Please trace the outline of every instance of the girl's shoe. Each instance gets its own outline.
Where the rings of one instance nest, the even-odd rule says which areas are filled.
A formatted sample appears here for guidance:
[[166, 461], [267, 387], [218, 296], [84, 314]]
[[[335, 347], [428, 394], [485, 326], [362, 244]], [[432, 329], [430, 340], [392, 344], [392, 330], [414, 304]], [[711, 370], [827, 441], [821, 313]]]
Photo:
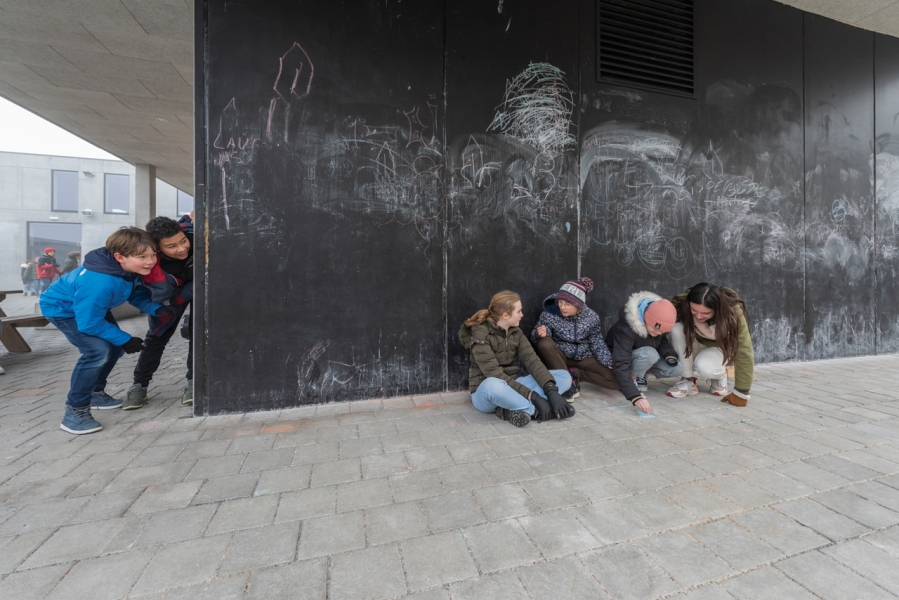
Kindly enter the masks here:
[[520, 410], [511, 410], [500, 407], [497, 407], [495, 411], [497, 417], [512, 424], [517, 427], [523, 427], [529, 423], [532, 417], [525, 412]]
[[710, 393], [717, 396], [725, 396], [729, 394], [728, 387], [728, 383], [726, 375], [724, 377], [718, 380], [708, 380], [710, 387]]
[[568, 368], [569, 372], [571, 375], [572, 382], [571, 383], [571, 387], [562, 395], [569, 403], [576, 399], [580, 397], [580, 389], [579, 380], [575, 377], [575, 373], [573, 368]]
[[698, 389], [695, 378], [680, 378], [682, 379], [667, 391], [667, 395], [671, 397], [680, 398], [685, 396], [698, 394]]

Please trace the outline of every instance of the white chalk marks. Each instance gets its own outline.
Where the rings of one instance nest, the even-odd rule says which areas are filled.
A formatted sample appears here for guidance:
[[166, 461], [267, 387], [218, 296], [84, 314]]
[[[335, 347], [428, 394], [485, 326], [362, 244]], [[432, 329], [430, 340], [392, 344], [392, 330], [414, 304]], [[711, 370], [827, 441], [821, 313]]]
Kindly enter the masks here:
[[508, 82], [502, 103], [489, 127], [488, 131], [500, 131], [533, 146], [542, 152], [557, 154], [574, 145], [576, 141], [570, 131], [572, 127], [571, 116], [574, 105], [572, 93], [564, 79], [564, 72], [549, 63], [531, 63], [525, 70]]

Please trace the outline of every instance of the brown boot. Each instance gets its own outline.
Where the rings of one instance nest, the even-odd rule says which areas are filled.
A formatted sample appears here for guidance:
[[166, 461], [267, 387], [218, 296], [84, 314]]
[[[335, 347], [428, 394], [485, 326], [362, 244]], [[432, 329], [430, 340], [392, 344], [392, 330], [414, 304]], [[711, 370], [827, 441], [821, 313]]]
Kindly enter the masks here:
[[731, 393], [721, 399], [721, 402], [728, 402], [733, 405], [739, 407], [743, 407], [747, 406], [747, 400], [733, 393]]

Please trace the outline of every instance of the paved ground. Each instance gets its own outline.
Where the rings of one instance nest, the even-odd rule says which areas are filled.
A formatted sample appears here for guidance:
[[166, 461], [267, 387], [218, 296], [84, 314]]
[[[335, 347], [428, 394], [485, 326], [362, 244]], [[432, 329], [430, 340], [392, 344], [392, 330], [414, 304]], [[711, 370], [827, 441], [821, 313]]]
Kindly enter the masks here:
[[[145, 410], [100, 412], [104, 431], [76, 438], [58, 430], [69, 369], [76, 357], [54, 330], [25, 333], [36, 351], [30, 355], [0, 355], [0, 461], [0, 598], [104, 599], [109, 598], [183, 599], [372, 598], [685, 598], [706, 600], [776, 598], [895, 598], [899, 593], [899, 357], [891, 356], [760, 367], [750, 407], [729, 409], [706, 392], [687, 400], [663, 399], [661, 382], [649, 382], [658, 418], [642, 420], [614, 394], [586, 389], [575, 418], [519, 429], [471, 409], [466, 394], [433, 395], [212, 418], [194, 418], [178, 403], [185, 346], [180, 339]], [[111, 391], [124, 391], [135, 358], [127, 356], [115, 374]], [[127, 320], [125, 328], [139, 334], [143, 320]]]

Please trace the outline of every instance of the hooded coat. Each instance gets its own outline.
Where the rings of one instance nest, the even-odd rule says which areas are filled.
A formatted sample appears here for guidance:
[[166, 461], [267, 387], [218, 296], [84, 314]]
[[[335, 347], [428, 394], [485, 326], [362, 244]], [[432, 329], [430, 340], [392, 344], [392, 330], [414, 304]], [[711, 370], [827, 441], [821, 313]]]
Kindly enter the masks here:
[[592, 309], [586, 307], [575, 315], [567, 317], [562, 315], [556, 302], [556, 293], [546, 298], [543, 304], [544, 309], [531, 334], [531, 340], [536, 344], [539, 339], [536, 331], [538, 327], [542, 325], [547, 327], [547, 333], [569, 359], [580, 361], [593, 357], [604, 366], [610, 366], [612, 362], [612, 356], [603, 337], [600, 317]]
[[51, 285], [40, 297], [40, 307], [44, 316], [58, 319], [75, 318], [79, 332], [104, 339], [114, 345], [121, 346], [128, 342], [132, 336], [106, 320], [106, 313], [111, 309], [127, 301], [143, 312], [154, 314], [162, 305], [151, 301], [147, 288], [143, 286], [138, 274], [125, 271], [105, 247], [88, 252], [81, 267], [67, 274]]
[[469, 392], [474, 393], [482, 382], [489, 377], [501, 379], [525, 398], [529, 397], [531, 390], [516, 381], [520, 368], [513, 363], [517, 356], [542, 388], [555, 381], [549, 371], [539, 358], [527, 338], [519, 327], [510, 327], [507, 331], [487, 320], [480, 324], [469, 327], [463, 324], [458, 333], [460, 340], [465, 348], [470, 350], [471, 357], [469, 373]]
[[644, 322], [640, 305], [643, 300], [653, 301], [662, 300], [662, 297], [650, 292], [642, 291], [632, 294], [619, 312], [619, 320], [611, 327], [606, 336], [606, 344], [611, 349], [613, 372], [623, 394], [631, 402], [642, 395], [631, 376], [631, 367], [633, 351], [637, 348], [646, 347], [655, 348], [661, 358], [679, 356], [665, 334], [655, 337], [649, 335]]
[[[190, 249], [186, 259], [173, 259], [161, 252], [157, 252], [157, 262], [148, 275], [144, 276], [143, 281], [148, 288], [153, 302], [164, 303], [168, 301], [170, 305], [182, 307], [192, 300], [193, 286], [193, 224], [188, 215], [184, 215], [178, 222], [190, 243]], [[174, 315], [166, 315], [159, 317], [150, 315], [148, 335], [160, 336], [181, 319], [185, 307]]]

